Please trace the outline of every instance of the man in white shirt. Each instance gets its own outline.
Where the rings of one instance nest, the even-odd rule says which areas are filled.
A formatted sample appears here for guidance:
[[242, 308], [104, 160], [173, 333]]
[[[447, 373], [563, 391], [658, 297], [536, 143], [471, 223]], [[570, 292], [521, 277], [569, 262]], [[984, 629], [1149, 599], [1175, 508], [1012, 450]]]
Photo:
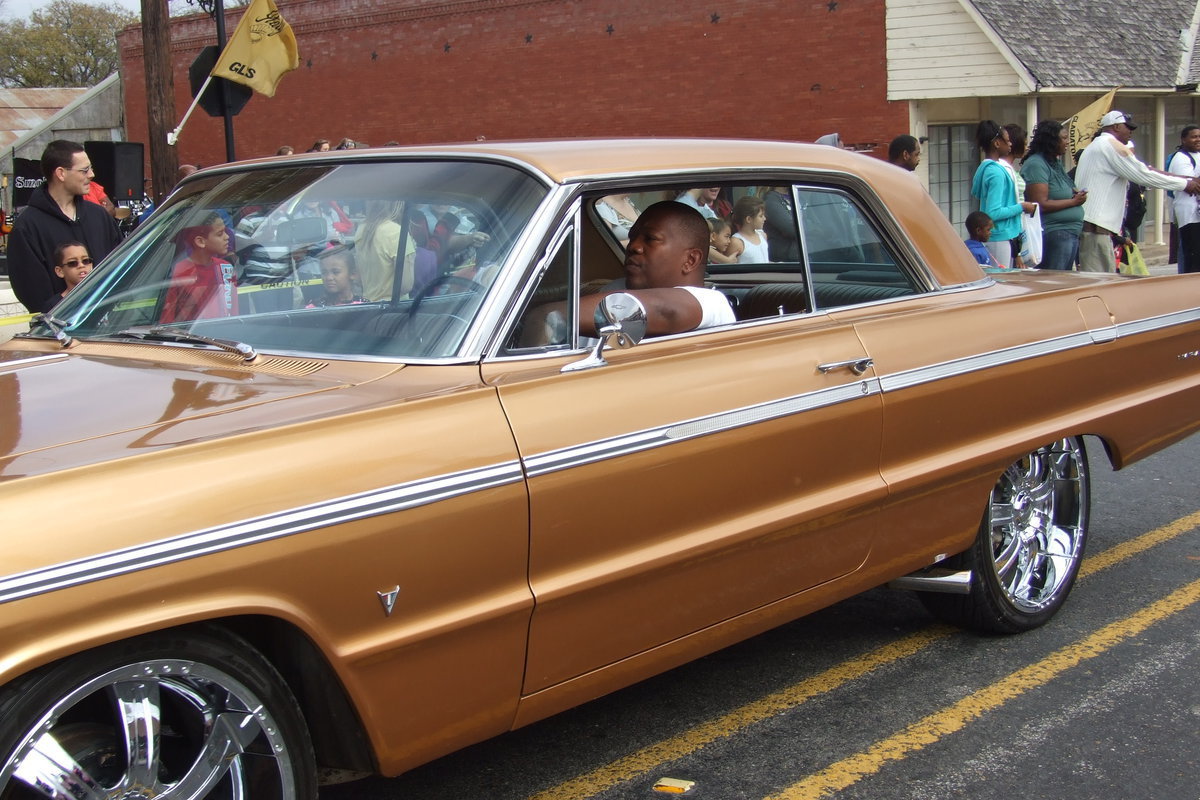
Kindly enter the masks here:
[[[1180, 237], [1180, 246], [1178, 254], [1179, 273], [1200, 272], [1200, 201], [1194, 196], [1181, 192], [1175, 192], [1173, 199], [1173, 210]], [[1200, 149], [1200, 125], [1186, 125], [1181, 131], [1179, 147], [1168, 160], [1167, 168], [1170, 173], [1190, 179], [1200, 177], [1200, 162], [1196, 159]]]
[[[697, 211], [680, 202], [664, 201], [652, 205], [643, 212], [631, 228], [624, 265], [625, 291], [641, 300], [647, 314], [647, 335], [663, 335], [728, 324], [736, 321], [731, 305], [720, 291], [703, 286], [709, 239], [709, 225]], [[611, 292], [603, 291], [580, 298], [580, 333], [590, 337], [597, 336], [594, 316], [601, 299]]]
[[1112, 236], [1120, 236], [1125, 208], [1125, 200], [1129, 183], [1194, 195], [1200, 193], [1200, 181], [1153, 170], [1135, 157], [1130, 139], [1136, 126], [1129, 115], [1121, 111], [1110, 111], [1100, 119], [1101, 132], [1083, 152], [1076, 175], [1078, 189], [1088, 192], [1088, 199], [1084, 206], [1084, 221], [1080, 240], [1079, 259], [1081, 271], [1115, 272]]

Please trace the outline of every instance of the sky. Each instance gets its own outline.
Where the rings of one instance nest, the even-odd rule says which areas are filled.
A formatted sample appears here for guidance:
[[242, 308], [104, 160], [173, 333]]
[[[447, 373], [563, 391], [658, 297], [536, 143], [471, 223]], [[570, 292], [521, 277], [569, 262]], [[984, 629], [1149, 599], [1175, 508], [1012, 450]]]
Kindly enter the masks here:
[[[28, 20], [32, 11], [43, 7], [49, 4], [50, 0], [3, 0], [3, 12], [0, 12], [0, 17], [11, 20], [18, 19]], [[89, 4], [98, 5], [106, 5], [115, 4], [123, 8], [136, 12], [140, 12], [141, 0], [86, 0]]]

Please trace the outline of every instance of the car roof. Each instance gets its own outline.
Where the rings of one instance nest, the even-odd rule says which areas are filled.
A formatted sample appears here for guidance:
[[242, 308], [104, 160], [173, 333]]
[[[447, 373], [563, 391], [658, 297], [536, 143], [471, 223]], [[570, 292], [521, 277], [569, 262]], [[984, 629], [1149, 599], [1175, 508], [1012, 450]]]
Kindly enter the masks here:
[[872, 170], [869, 162], [884, 163], [877, 159], [860, 156], [830, 146], [765, 140], [676, 138], [614, 138], [596, 139], [488, 141], [448, 144], [366, 148], [349, 151], [331, 151], [282, 157], [340, 161], [394, 157], [429, 157], [464, 156], [522, 162], [558, 184], [620, 175], [732, 168], [831, 168], [857, 173]]

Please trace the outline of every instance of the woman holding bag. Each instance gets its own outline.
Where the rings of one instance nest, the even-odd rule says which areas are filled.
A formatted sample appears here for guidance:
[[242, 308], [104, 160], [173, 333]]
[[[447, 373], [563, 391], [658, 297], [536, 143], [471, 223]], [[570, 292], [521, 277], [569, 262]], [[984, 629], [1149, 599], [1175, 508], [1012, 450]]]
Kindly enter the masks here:
[[1076, 190], [1074, 183], [1065, 171], [1062, 160], [1068, 146], [1068, 129], [1055, 120], [1044, 120], [1035, 127], [1028, 154], [1021, 167], [1021, 173], [1026, 182], [1025, 198], [1040, 207], [1043, 232], [1043, 256], [1038, 269], [1072, 270], [1077, 257], [1084, 212], [1082, 207], [1087, 197], [1087, 192]]
[[985, 157], [974, 175], [971, 192], [979, 201], [979, 209], [993, 219], [994, 228], [991, 240], [985, 244], [999, 265], [1013, 267], [1016, 254], [1012, 252], [1011, 241], [1022, 234], [1021, 213], [1033, 214], [1035, 203], [1021, 201], [1017, 198], [1015, 173], [1011, 166], [1000, 160], [1011, 152], [1011, 144], [1008, 132], [991, 119], [979, 122], [976, 134], [977, 143]]

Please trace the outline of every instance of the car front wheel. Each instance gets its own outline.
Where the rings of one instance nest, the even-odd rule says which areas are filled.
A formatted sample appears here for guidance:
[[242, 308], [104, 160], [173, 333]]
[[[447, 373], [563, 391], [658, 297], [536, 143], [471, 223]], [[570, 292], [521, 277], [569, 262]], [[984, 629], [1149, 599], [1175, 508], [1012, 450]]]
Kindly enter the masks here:
[[953, 623], [988, 632], [1015, 633], [1038, 627], [1047, 621], [1061, 608], [1072, 588], [1082, 558], [1088, 530], [1090, 477], [1083, 440], [1072, 436], [1034, 450], [1007, 468], [993, 489], [978, 536], [970, 549], [956, 558], [953, 566], [972, 571], [971, 591], [965, 595], [921, 593], [922, 600], [935, 615]]
[[216, 630], [196, 628], [135, 638], [57, 661], [0, 689], [0, 799], [41, 798], [207, 798], [237, 800], [283, 800], [316, 798], [315, 768], [311, 745], [299, 707], [274, 668], [244, 641]]

